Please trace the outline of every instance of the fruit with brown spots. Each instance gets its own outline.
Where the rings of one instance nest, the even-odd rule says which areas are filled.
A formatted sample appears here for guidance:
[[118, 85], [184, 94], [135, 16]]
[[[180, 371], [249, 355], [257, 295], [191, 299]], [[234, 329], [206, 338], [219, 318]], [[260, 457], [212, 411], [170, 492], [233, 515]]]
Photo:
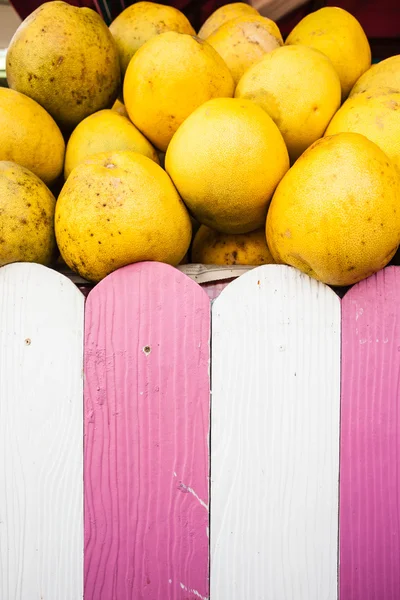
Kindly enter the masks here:
[[183, 123], [174, 136], [167, 151], [165, 164], [166, 169], [193, 216], [202, 224], [224, 233], [247, 233], [264, 225], [269, 202], [277, 185], [289, 167], [289, 157], [282, 135], [270, 116], [261, 108], [249, 100], [226, 98], [217, 98], [209, 101], [201, 106]]
[[393, 92], [400, 92], [400, 55], [394, 55], [378, 63], [371, 66], [357, 81], [351, 91], [350, 97], [360, 93], [369, 92], [381, 88], [388, 88]]
[[158, 149], [165, 151], [174, 133], [185, 119], [199, 106], [211, 98], [220, 97], [232, 97], [234, 92], [234, 82], [227, 66], [217, 52], [207, 43], [193, 36], [174, 32], [167, 32], [151, 38], [140, 48], [132, 59], [126, 73], [123, 90], [125, 105], [131, 120], [138, 128]]
[[195, 32], [185, 15], [177, 9], [171, 6], [145, 1], [141, 1], [133, 4], [120, 13], [110, 25], [110, 30], [117, 44], [119, 52], [122, 75], [124, 76], [129, 63], [136, 52], [146, 41], [155, 36], [168, 31], [173, 31], [186, 34], [195, 35]]
[[225, 23], [239, 16], [258, 15], [258, 11], [253, 7], [246, 3], [242, 2], [234, 2], [222, 6], [212, 13], [204, 23], [198, 32], [198, 36], [204, 40]]
[[97, 282], [114, 270], [129, 264], [142, 261], [157, 261], [178, 265], [188, 250], [191, 239], [191, 226], [189, 214], [168, 175], [152, 160], [140, 154], [131, 152], [99, 153], [76, 167], [69, 176], [57, 201], [55, 221], [56, 236], [61, 255], [68, 266], [86, 279]]
[[400, 241], [400, 180], [395, 166], [379, 147], [362, 135], [355, 133], [340, 133], [317, 141], [298, 159], [279, 184], [271, 202], [268, 214], [266, 230], [269, 247], [274, 258], [279, 263], [286, 263], [327, 284], [338, 286], [351, 285], [371, 275], [386, 266], [395, 253]]
[[374, 88], [369, 91], [350, 96], [334, 116], [327, 129], [325, 135], [331, 135], [342, 132], [355, 132], [365, 136], [379, 146], [391, 159], [400, 172], [400, 89], [397, 93], [387, 88]]
[[266, 54], [281, 46], [283, 42], [278, 26], [270, 19], [257, 15], [250, 14], [238, 17], [225, 23], [211, 35], [206, 40], [221, 56], [229, 68], [236, 84], [249, 68], [256, 63]]
[[196, 263], [220, 265], [255, 265], [270, 264], [275, 262], [268, 248], [265, 233], [265, 227], [246, 234], [226, 234], [217, 232], [205, 226], [201, 226], [194, 239], [192, 247], [192, 262]]
[[341, 100], [341, 87], [339, 78], [330, 60], [320, 52], [305, 46], [284, 46], [267, 54], [247, 71], [240, 80], [235, 92], [236, 97], [251, 100], [256, 103], [268, 113], [277, 125], [283, 136], [293, 163], [313, 142], [322, 137], [329, 122], [340, 106]]
[[16, 262], [33, 262], [45, 265], [49, 265], [55, 255], [54, 217], [56, 199], [40, 178], [27, 169], [13, 162], [7, 161], [0, 161], [0, 266]]
[[127, 151], [137, 152], [159, 163], [159, 159], [157, 153], [151, 144], [135, 126], [126, 118], [112, 110], [105, 109], [91, 115], [85, 119], [75, 128], [68, 141], [65, 158], [64, 175], [66, 179], [74, 168], [91, 156], [103, 152]]
[[13, 37], [8, 49], [6, 61], [7, 78], [9, 87], [25, 94], [35, 100], [48, 111], [63, 130], [70, 131], [82, 120], [89, 115], [101, 109], [111, 107], [118, 94], [120, 82], [120, 72], [118, 50], [115, 41], [101, 17], [94, 11], [88, 8], [79, 8], [57, 0], [42, 4], [20, 26]]
[[61, 175], [64, 161], [65, 145], [61, 132], [53, 119], [37, 102], [26, 96], [10, 89], [0, 87], [0, 160], [13, 161], [30, 170], [48, 185], [53, 184], [57, 178]]
[[360, 24], [355, 17], [342, 8], [327, 6], [305, 16], [294, 28], [286, 40], [286, 45], [303, 45], [311, 47], [324, 53], [331, 61], [339, 76], [342, 88], [342, 99], [346, 98], [359, 77], [371, 67], [371, 51], [367, 37]]

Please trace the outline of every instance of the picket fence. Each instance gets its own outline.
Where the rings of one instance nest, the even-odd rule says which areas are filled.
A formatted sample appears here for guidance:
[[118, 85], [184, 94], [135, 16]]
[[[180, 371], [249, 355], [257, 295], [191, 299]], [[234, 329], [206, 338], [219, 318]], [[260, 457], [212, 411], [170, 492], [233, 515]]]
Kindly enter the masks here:
[[33, 264], [15, 264], [0, 269], [0, 600], [251, 600], [400, 600], [400, 421], [399, 398], [400, 364], [400, 268], [392, 266], [355, 286], [341, 299], [329, 288], [288, 267], [272, 265], [255, 268], [227, 285], [214, 302], [210, 300], [223, 286], [204, 289], [176, 269], [158, 263], [141, 263], [118, 270], [92, 289], [87, 300], [70, 280], [55, 271]]

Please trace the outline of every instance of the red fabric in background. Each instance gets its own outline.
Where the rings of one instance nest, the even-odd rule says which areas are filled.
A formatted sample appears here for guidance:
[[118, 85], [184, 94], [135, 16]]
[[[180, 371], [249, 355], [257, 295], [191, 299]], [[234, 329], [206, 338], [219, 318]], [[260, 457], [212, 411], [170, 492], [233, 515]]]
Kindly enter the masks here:
[[[162, 0], [157, 0], [157, 3], [171, 5], [182, 11], [189, 19], [197, 31], [211, 13], [221, 6], [228, 3], [224, 0], [208, 0], [204, 1], [194, 0], [174, 0], [170, 2]], [[88, 7], [100, 13], [108, 24], [120, 14], [124, 8], [134, 3], [132, 0], [67, 0], [69, 4], [76, 6]], [[11, 4], [23, 20], [46, 0], [11, 0]]]
[[[369, 38], [400, 38], [400, 0], [349, 0], [337, 0], [337, 2], [310, 2], [278, 22], [285, 38], [292, 28], [309, 12], [324, 4], [331, 6], [339, 6], [349, 11], [359, 20]], [[159, 2], [172, 5], [184, 12], [197, 31], [210, 14], [220, 6], [229, 3], [223, 0], [174, 0], [170, 2], [159, 0]], [[87, 6], [101, 13], [108, 24], [122, 11], [124, 6], [132, 4], [131, 0], [69, 0], [69, 3], [78, 6]], [[42, 0], [12, 0], [12, 4], [23, 20], [34, 10], [43, 3]], [[103, 7], [107, 5], [107, 11]]]
[[[378, 2], [375, 0], [339, 0], [335, 2], [326, 1], [324, 4], [328, 6], [337, 6], [346, 10], [356, 17], [361, 24], [368, 38], [400, 38], [400, 0], [381, 0]], [[314, 6], [311, 1], [281, 20], [279, 23], [283, 36], [286, 37], [294, 26], [309, 12], [320, 7]]]

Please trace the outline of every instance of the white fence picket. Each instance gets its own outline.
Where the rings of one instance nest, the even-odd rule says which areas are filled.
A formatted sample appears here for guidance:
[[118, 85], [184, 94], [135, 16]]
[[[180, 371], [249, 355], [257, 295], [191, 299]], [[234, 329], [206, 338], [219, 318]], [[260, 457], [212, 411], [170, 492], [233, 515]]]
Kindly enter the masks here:
[[0, 269], [0, 600], [77, 600], [83, 596], [83, 392], [82, 387], [84, 298], [71, 281], [56, 272], [36, 264], [15, 264]]
[[253, 270], [230, 284], [213, 304], [212, 331], [211, 486], [211, 600], [336, 600], [337, 592], [339, 437], [340, 391], [340, 301], [332, 290], [289, 267], [268, 265]]

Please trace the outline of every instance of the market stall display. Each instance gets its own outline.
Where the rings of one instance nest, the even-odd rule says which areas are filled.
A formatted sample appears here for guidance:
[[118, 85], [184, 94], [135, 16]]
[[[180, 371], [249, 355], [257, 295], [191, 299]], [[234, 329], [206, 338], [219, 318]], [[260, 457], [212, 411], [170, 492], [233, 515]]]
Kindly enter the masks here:
[[283, 36], [276, 22], [256, 9], [268, 3], [234, 3], [217, 9], [198, 30], [178, 8], [147, 2], [135, 3], [106, 24], [96, 12], [55, 0], [39, 6], [17, 30], [3, 58], [9, 86], [0, 92], [0, 600], [248, 600], [398, 600], [400, 587], [398, 432], [400, 281], [398, 266], [400, 237], [400, 56], [394, 56], [374, 65], [367, 34], [352, 13], [337, 7], [317, 7]]

